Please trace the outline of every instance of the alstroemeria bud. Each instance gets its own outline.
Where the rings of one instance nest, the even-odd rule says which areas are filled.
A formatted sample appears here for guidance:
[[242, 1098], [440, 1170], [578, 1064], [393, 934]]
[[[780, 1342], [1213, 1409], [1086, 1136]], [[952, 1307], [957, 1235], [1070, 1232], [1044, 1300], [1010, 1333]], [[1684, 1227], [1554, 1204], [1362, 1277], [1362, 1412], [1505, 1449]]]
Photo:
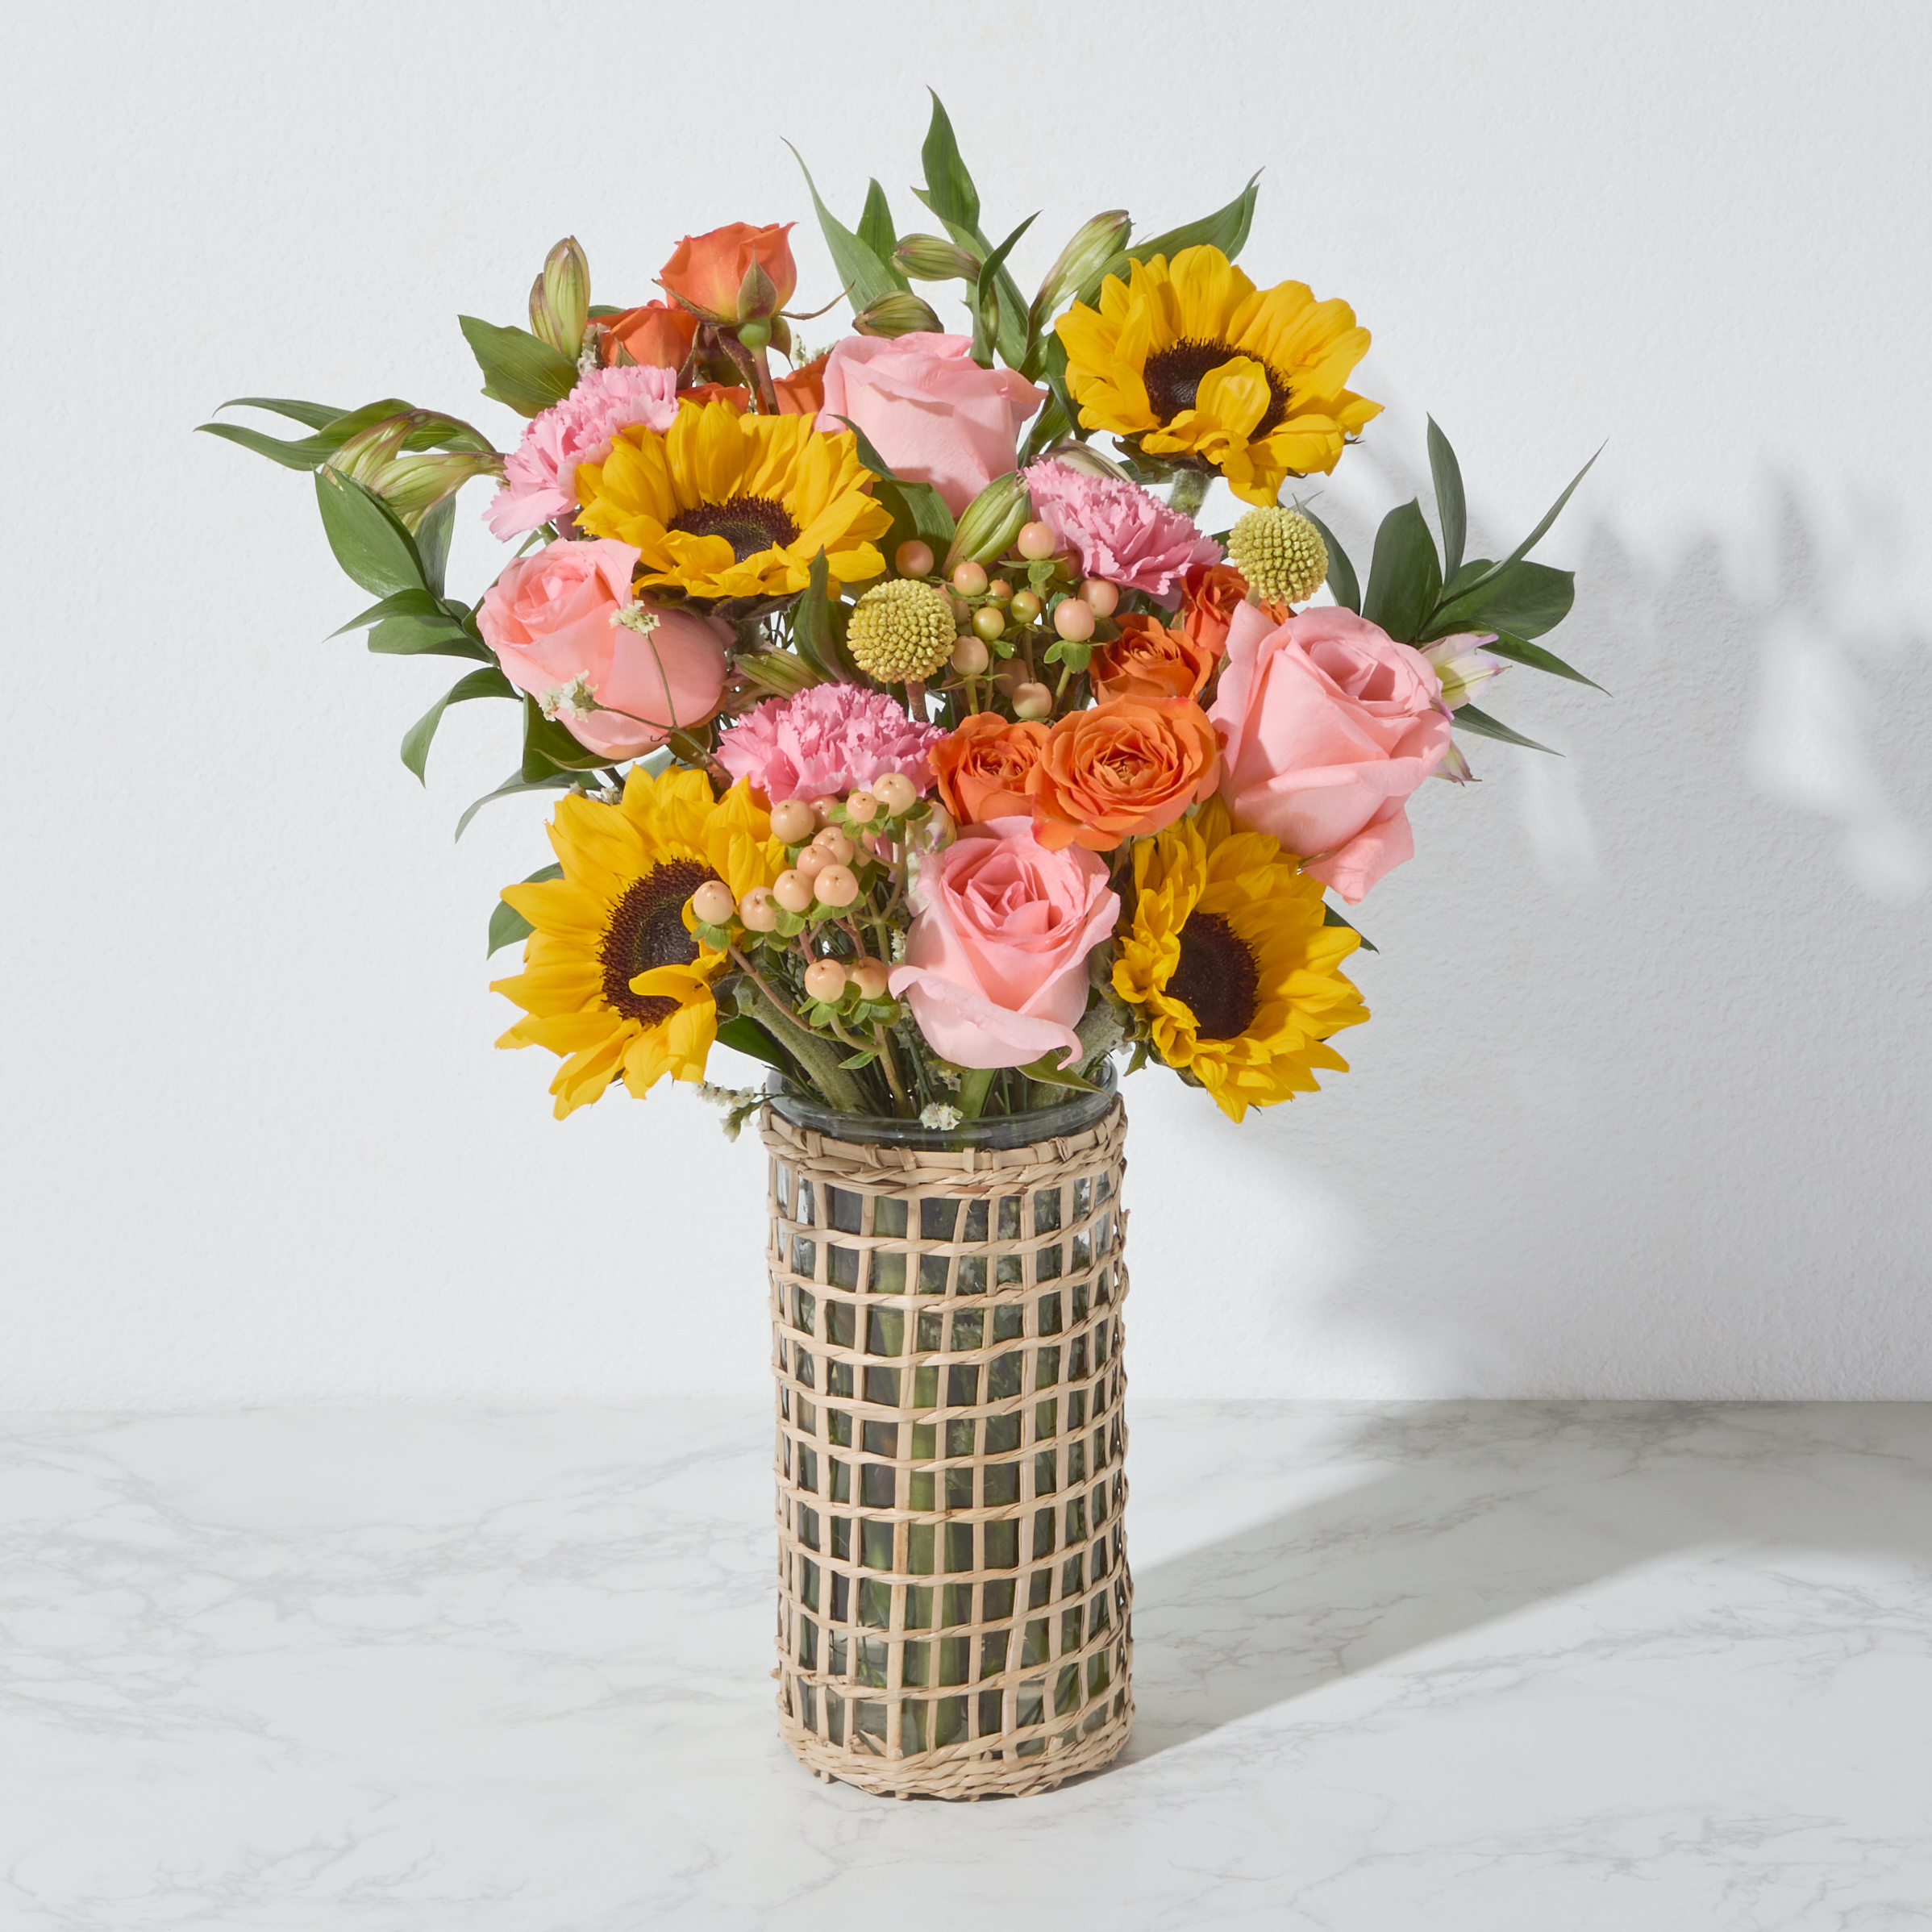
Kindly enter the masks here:
[[935, 310], [921, 298], [908, 291], [893, 290], [877, 299], [855, 316], [854, 328], [858, 334], [888, 339], [913, 332], [939, 333], [943, 326]]
[[1422, 647], [1422, 653], [1437, 672], [1443, 703], [1452, 711], [1469, 702], [1481, 685], [1508, 667], [1476, 647], [1494, 641], [1495, 633], [1453, 635]]
[[427, 512], [473, 478], [485, 475], [502, 476], [505, 460], [500, 456], [466, 452], [399, 456], [388, 466], [381, 483], [370, 485], [395, 511], [406, 527], [414, 533]]
[[574, 237], [566, 237], [552, 248], [531, 292], [529, 307], [531, 332], [573, 362], [579, 357], [589, 318], [590, 275], [584, 252]]
[[1126, 483], [1134, 481], [1123, 468], [1089, 444], [1071, 439], [1065, 439], [1043, 452], [1042, 460], [1052, 460], [1088, 475], [1108, 477]]
[[913, 234], [901, 238], [893, 256], [893, 263], [910, 279], [931, 283], [956, 280], [976, 283], [981, 264], [974, 256], [948, 239], [928, 234]]
[[941, 569], [948, 577], [964, 562], [990, 560], [1004, 553], [1032, 516], [1031, 498], [1023, 477], [1016, 469], [993, 479], [968, 503], [960, 515]]
[[[382, 419], [346, 440], [329, 461], [330, 468], [361, 484], [389, 505], [412, 532], [430, 509], [477, 475], [502, 475], [505, 460], [471, 425], [438, 412], [410, 410]], [[411, 448], [427, 449], [439, 443], [456, 445], [454, 454], [410, 454]]]
[[1130, 218], [1125, 210], [1111, 210], [1091, 218], [1069, 241], [1043, 281], [1031, 313], [1042, 323], [1068, 298], [1085, 290], [1089, 283], [1097, 282], [1105, 267], [1119, 252], [1131, 227]]

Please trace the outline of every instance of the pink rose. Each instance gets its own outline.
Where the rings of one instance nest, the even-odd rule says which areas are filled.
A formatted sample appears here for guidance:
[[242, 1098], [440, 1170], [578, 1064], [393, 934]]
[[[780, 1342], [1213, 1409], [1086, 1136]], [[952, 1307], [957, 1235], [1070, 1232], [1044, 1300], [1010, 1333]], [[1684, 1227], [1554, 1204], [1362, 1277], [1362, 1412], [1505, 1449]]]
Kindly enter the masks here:
[[939, 1056], [964, 1067], [991, 1068], [1025, 1065], [1051, 1051], [1069, 1065], [1082, 1051], [1075, 1031], [1088, 1001], [1087, 957], [1114, 930], [1121, 908], [1103, 860], [1081, 847], [1051, 851], [1038, 842], [1027, 820], [1010, 815], [962, 829], [955, 843], [924, 863], [915, 888], [904, 964], [892, 968], [891, 993], [906, 1000], [925, 1038]]
[[652, 610], [634, 602], [630, 585], [640, 552], [613, 539], [555, 542], [507, 568], [486, 593], [477, 613], [478, 627], [512, 684], [532, 695], [585, 746], [606, 757], [631, 758], [662, 743], [670, 730], [701, 725], [716, 711], [723, 691], [729, 627], [681, 610]]
[[1355, 904], [1387, 872], [1414, 855], [1405, 802], [1450, 750], [1450, 719], [1439, 705], [1439, 680], [1422, 655], [1345, 608], [1313, 607], [1277, 626], [1264, 612], [1244, 603], [1234, 616], [1218, 694], [1209, 712], [1224, 742], [1222, 791], [1239, 827], [1268, 834], [1309, 862], [1303, 869]]
[[1047, 399], [1047, 393], [1008, 368], [985, 369], [971, 360], [968, 337], [914, 331], [893, 339], [854, 336], [841, 339], [831, 350], [824, 370], [824, 409], [815, 426], [822, 431], [838, 431], [843, 417], [857, 425], [897, 475], [933, 486], [956, 517], [991, 480], [1014, 470], [1019, 429]]

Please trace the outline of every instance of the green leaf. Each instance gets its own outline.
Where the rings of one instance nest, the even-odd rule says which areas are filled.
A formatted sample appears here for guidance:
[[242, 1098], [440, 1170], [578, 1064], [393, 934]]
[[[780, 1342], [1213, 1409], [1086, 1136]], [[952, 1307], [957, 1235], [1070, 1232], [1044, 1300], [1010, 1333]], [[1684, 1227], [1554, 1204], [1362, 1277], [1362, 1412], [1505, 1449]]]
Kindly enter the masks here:
[[847, 655], [834, 623], [829, 589], [827, 554], [822, 547], [810, 566], [809, 583], [792, 608], [793, 643], [801, 655], [827, 677], [850, 683], [863, 681]]
[[893, 527], [881, 547], [889, 559], [899, 543], [914, 536], [926, 542], [938, 555], [943, 555], [954, 535], [955, 520], [943, 499], [929, 485], [897, 477], [862, 430], [847, 418], [836, 418], [855, 435], [859, 460], [878, 478], [872, 493], [893, 514]]
[[427, 619], [404, 615], [384, 619], [372, 630], [367, 645], [371, 653], [404, 656], [432, 655], [470, 659], [486, 664], [496, 662], [493, 654], [459, 625], [446, 618]]
[[1434, 489], [1443, 535], [1444, 576], [1452, 580], [1461, 568], [1467, 531], [1466, 500], [1459, 465], [1448, 440], [1431, 417], [1428, 420], [1427, 439]]
[[1414, 643], [1437, 604], [1442, 587], [1441, 569], [1434, 541], [1417, 501], [1389, 512], [1377, 532], [1368, 585], [1360, 614], [1400, 643]]
[[1429, 637], [1438, 637], [1463, 631], [1493, 630], [1525, 639], [1538, 637], [1554, 628], [1568, 613], [1574, 602], [1574, 573], [1520, 560], [1510, 564], [1495, 566], [1474, 578], [1469, 588], [1455, 591], [1441, 602], [1426, 627]]
[[1481, 648], [1494, 656], [1590, 686], [1608, 693], [1605, 688], [1550, 652], [1518, 636], [1499, 633]]
[[1160, 254], [1169, 259], [1185, 248], [1205, 244], [1218, 248], [1230, 261], [1236, 257], [1247, 238], [1257, 195], [1259, 173], [1255, 173], [1240, 195], [1214, 214], [1147, 239], [1135, 241], [1122, 253], [1126, 260], [1144, 262]]
[[[1487, 576], [1493, 577], [1520, 562], [1549, 530], [1574, 492], [1601, 453], [1602, 445], [1568, 485], [1530, 535], [1503, 561], [1491, 566]], [[1476, 584], [1488, 581], [1484, 577], [1478, 577]]]
[[[528, 921], [510, 904], [500, 900], [493, 910], [489, 924], [489, 939], [486, 958], [506, 946], [527, 938], [534, 929]], [[553, 863], [529, 875], [523, 883], [529, 884], [555, 880], [562, 877], [561, 865]]]
[[326, 465], [314, 473], [318, 504], [328, 542], [339, 566], [360, 586], [382, 598], [407, 589], [427, 589], [420, 557], [414, 542], [392, 510], [365, 487]]
[[1356, 574], [1348, 558], [1332, 531], [1313, 512], [1304, 508], [1301, 512], [1317, 529], [1328, 552], [1329, 564], [1326, 581], [1339, 605], [1359, 614], [1361, 607], [1361, 593]]
[[1020, 1068], [1018, 1071], [1029, 1079], [1039, 1083], [1086, 1092], [1098, 1091], [1094, 1084], [1082, 1078], [1070, 1070], [1064, 1070], [1057, 1064], [1061, 1055], [1056, 1051], [1051, 1051], [1035, 1061]]
[[429, 748], [444, 713], [452, 704], [486, 697], [515, 697], [519, 694], [494, 665], [467, 673], [405, 735], [401, 748], [402, 762], [423, 782], [426, 783], [425, 772]]
[[[1000, 299], [999, 284], [1006, 261], [1013, 248], [1038, 217], [1037, 213], [1026, 218], [983, 260], [977, 280], [974, 303], [975, 323], [972, 354], [974, 359], [990, 368], [993, 346], [1011, 335], [1010, 311]], [[1020, 323], [1018, 360], [1024, 360], [1026, 345], [1024, 318]], [[1012, 355], [1006, 355], [1010, 363], [1017, 360]]]
[[966, 1069], [962, 1072], [960, 1091], [960, 1110], [964, 1119], [978, 1119], [982, 1114], [993, 1076], [994, 1069]]
[[870, 250], [901, 290], [910, 290], [910, 280], [893, 265], [893, 258], [897, 245], [896, 230], [885, 193], [876, 177], [869, 181], [867, 199], [859, 222], [856, 238]]
[[427, 586], [438, 596], [443, 594], [457, 497], [454, 492], [435, 504], [420, 518], [414, 535]]
[[291, 469], [312, 471], [340, 448], [339, 440], [319, 436], [284, 440], [244, 427], [217, 423], [207, 423], [197, 426], [197, 432], [214, 435]]
[[790, 1072], [793, 1064], [769, 1032], [756, 1020], [743, 1015], [719, 1020], [715, 1029], [718, 1042], [785, 1072]]
[[247, 407], [270, 411], [318, 431], [326, 427], [348, 413], [333, 406], [294, 399], [248, 397], [231, 399], [219, 406], [221, 409]]
[[497, 799], [518, 793], [536, 791], [568, 789], [576, 781], [573, 774], [554, 772], [538, 779], [527, 780], [518, 773], [472, 803], [460, 817], [453, 836], [459, 840], [468, 825], [482, 806]]
[[929, 88], [934, 108], [921, 153], [926, 192], [921, 198], [941, 217], [976, 231], [981, 206], [976, 185], [961, 157], [949, 117], [936, 92]]
[[1323, 905], [1323, 922], [1325, 926], [1346, 928], [1356, 933], [1361, 949], [1371, 952], [1379, 951], [1379, 948], [1348, 919], [1324, 899]]
[[1465, 704], [1455, 711], [1453, 722], [1455, 727], [1525, 748], [1534, 749], [1555, 756], [1563, 755], [1519, 733], [1470, 704]]
[[482, 393], [531, 418], [564, 398], [577, 380], [577, 367], [558, 351], [523, 329], [496, 327], [473, 317], [460, 316], [458, 322], [485, 378]]
[[531, 782], [557, 771], [575, 774], [599, 768], [610, 760], [584, 747], [559, 722], [544, 718], [534, 697], [523, 693], [524, 731], [521, 776]]
[[408, 617], [447, 622], [447, 615], [439, 600], [422, 588], [412, 588], [385, 597], [330, 635], [331, 638], [396, 617]]
[[909, 286], [889, 265], [890, 246], [884, 260], [862, 236], [844, 227], [828, 210], [818, 194], [811, 173], [794, 146], [791, 149], [806, 178], [822, 232], [855, 314], [888, 294]]

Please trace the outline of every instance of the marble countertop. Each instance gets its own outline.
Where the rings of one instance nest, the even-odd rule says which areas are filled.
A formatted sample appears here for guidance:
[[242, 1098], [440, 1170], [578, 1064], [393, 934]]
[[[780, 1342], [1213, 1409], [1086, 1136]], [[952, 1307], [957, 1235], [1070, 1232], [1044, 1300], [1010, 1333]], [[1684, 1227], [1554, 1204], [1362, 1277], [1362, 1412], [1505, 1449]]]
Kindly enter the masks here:
[[1755, 1932], [1921, 1927], [1932, 1918], [1932, 1405], [1136, 1404], [1130, 1404], [1138, 1729], [1116, 1767], [1051, 1795], [969, 1806], [889, 1801], [811, 1780], [777, 1743], [772, 1707], [768, 1426], [753, 1405], [688, 1404], [635, 1409], [290, 1411], [143, 1418], [19, 1418], [0, 1425], [0, 1925], [11, 1932], [198, 1926], [385, 1932], [622, 1932], [648, 1928], [1270, 1928], [1272, 1932]]

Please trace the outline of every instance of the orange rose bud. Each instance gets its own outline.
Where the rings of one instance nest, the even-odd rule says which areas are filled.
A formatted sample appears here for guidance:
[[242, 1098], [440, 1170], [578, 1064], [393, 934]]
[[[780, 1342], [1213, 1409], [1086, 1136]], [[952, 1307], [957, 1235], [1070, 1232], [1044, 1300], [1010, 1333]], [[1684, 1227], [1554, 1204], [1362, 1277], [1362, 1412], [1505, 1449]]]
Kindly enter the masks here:
[[1095, 689], [1104, 698], [1126, 697], [1193, 699], [1205, 689], [1219, 662], [1222, 651], [1146, 614], [1130, 614], [1119, 619], [1120, 637], [1095, 647], [1089, 668]]
[[1046, 727], [1038, 723], [1011, 722], [993, 712], [969, 715], [959, 727], [931, 748], [928, 755], [940, 800], [960, 823], [983, 822], [998, 817], [1032, 814], [1033, 803], [1026, 791], [1027, 777], [1043, 756], [1049, 737]]
[[602, 358], [606, 365], [623, 362], [676, 369], [682, 368], [690, 356], [697, 327], [697, 319], [674, 304], [654, 301], [603, 319]]
[[660, 274], [659, 282], [679, 303], [704, 320], [727, 326], [771, 319], [790, 301], [797, 277], [787, 239], [793, 223], [759, 227], [733, 223], [697, 237], [684, 237]]
[[1128, 697], [1069, 714], [1051, 727], [1045, 750], [1026, 781], [1036, 810], [1035, 838], [1056, 851], [1075, 843], [1096, 852], [1114, 850], [1124, 839], [1158, 832], [1214, 791], [1218, 781], [1219, 746], [1214, 727], [1201, 709], [1189, 700]]

